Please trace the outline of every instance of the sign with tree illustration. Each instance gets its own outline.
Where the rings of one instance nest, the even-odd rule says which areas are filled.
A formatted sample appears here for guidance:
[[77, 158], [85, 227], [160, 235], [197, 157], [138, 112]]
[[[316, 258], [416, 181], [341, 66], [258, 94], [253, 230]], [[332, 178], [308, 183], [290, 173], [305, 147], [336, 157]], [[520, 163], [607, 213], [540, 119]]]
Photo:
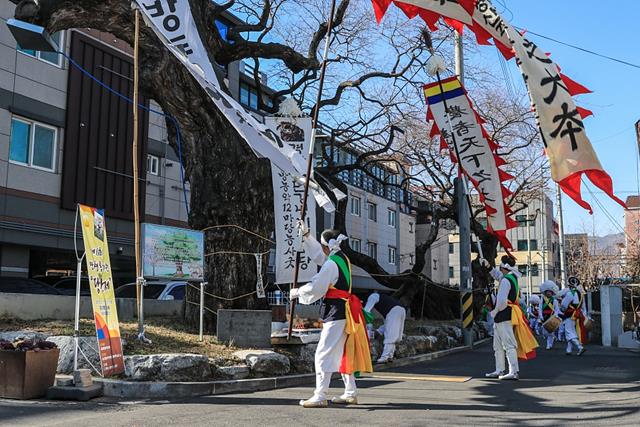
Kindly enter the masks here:
[[142, 227], [143, 247], [143, 275], [148, 278], [160, 278], [194, 280], [202, 280], [204, 268], [204, 238], [202, 232], [187, 229], [144, 223]]

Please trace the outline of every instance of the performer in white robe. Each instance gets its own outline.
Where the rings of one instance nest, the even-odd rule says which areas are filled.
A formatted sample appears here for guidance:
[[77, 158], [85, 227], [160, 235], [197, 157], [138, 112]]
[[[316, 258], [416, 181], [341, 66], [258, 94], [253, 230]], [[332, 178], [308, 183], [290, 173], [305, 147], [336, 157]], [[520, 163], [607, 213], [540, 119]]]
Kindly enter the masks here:
[[384, 325], [377, 331], [384, 336], [384, 345], [382, 353], [376, 363], [386, 363], [392, 360], [395, 352], [396, 344], [402, 340], [404, 330], [406, 314], [406, 310], [397, 299], [387, 295], [374, 292], [368, 298], [364, 310], [370, 312], [374, 309], [380, 313], [384, 318]]
[[[346, 328], [347, 322], [346, 303], [343, 299], [326, 297], [323, 302], [321, 308], [321, 317], [323, 321], [323, 327], [315, 355], [316, 387], [313, 395], [309, 400], [300, 400], [300, 405], [306, 408], [328, 407], [327, 392], [331, 381], [332, 373], [340, 371], [347, 338]], [[340, 243], [348, 238], [335, 230], [325, 230], [322, 234], [322, 245], [303, 228], [303, 242], [306, 255], [321, 268], [308, 284], [291, 290], [291, 299], [297, 298], [301, 304], [311, 304], [325, 297], [332, 290], [350, 291], [350, 277], [347, 279], [336, 261], [349, 263], [340, 249]], [[357, 392], [355, 376], [353, 374], [341, 374], [345, 387], [343, 395], [332, 399], [332, 403], [345, 404], [357, 404]], [[333, 256], [337, 256], [344, 261], [338, 260]]]
[[[556, 295], [559, 290], [557, 285], [552, 280], [547, 280], [541, 284], [540, 289], [542, 295], [541, 296], [538, 309], [539, 324], [543, 324], [552, 316], [560, 317], [560, 302], [557, 298]], [[541, 328], [542, 334], [546, 341], [546, 349], [550, 351], [556, 339], [556, 332], [549, 332], [543, 327]]]
[[[520, 274], [515, 266], [515, 260], [511, 257], [504, 255], [499, 268], [494, 268], [489, 272], [499, 283], [495, 308], [489, 313], [494, 319], [494, 329], [493, 344], [496, 370], [486, 374], [486, 378], [498, 378], [502, 380], [519, 380], [519, 368], [517, 348], [518, 344], [516, 340], [512, 323], [512, 306], [519, 303], [519, 294], [517, 283]], [[479, 263], [486, 268], [490, 268], [489, 262], [482, 258]], [[505, 365], [505, 353], [508, 364], [508, 373]]]
[[527, 310], [527, 318], [529, 322], [531, 328], [535, 333], [537, 335], [541, 335], [541, 325], [539, 322], [539, 313], [538, 313], [540, 302], [540, 297], [537, 295], [531, 295], [528, 305]]
[[584, 292], [581, 288], [579, 280], [575, 277], [569, 277], [568, 282], [569, 289], [564, 295], [561, 306], [564, 320], [563, 321], [567, 343], [566, 354], [571, 356], [574, 346], [577, 350], [577, 356], [582, 355], [586, 350], [583, 345], [586, 341], [586, 331], [584, 328], [584, 320], [587, 316], [584, 301]]

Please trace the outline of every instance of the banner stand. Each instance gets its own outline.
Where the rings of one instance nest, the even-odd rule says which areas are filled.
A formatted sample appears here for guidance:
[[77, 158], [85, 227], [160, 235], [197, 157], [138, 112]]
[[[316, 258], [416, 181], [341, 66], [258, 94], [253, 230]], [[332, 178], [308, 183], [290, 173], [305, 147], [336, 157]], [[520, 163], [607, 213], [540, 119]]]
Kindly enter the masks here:
[[82, 355], [86, 361], [93, 369], [97, 373], [102, 377], [104, 377], [103, 373], [94, 366], [80, 348], [79, 341], [80, 334], [79, 325], [80, 307], [81, 285], [81, 279], [82, 263], [87, 252], [82, 252], [82, 256], [78, 256], [77, 243], [77, 221], [79, 214], [79, 204], [76, 207], [76, 212], [74, 220], [74, 245], [75, 255], [77, 260], [76, 279], [75, 311], [74, 316], [74, 345], [73, 368], [75, 373], [78, 369], [78, 355], [79, 351], [82, 352]]

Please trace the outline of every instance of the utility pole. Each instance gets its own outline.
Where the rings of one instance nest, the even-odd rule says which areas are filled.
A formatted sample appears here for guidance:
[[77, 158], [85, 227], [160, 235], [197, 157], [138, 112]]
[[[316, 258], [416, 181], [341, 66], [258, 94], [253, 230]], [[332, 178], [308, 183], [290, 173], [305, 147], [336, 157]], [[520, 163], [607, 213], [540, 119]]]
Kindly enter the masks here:
[[531, 297], [532, 289], [531, 259], [531, 235], [530, 231], [531, 227], [531, 220], [530, 215], [529, 206], [527, 206], [526, 211], [526, 216], [527, 220], [526, 224], [527, 232], [527, 249], [528, 253], [527, 258], [527, 305]]
[[[459, 236], [460, 262], [460, 281], [461, 303], [461, 314], [463, 326], [463, 334], [465, 345], [473, 347], [473, 334], [471, 328], [464, 327], [472, 314], [473, 307], [472, 300], [471, 267], [471, 249], [470, 214], [469, 203], [467, 197], [467, 186], [466, 181], [463, 175], [459, 173], [459, 177], [454, 181], [457, 188], [457, 201], [459, 217], [458, 221], [460, 232]], [[455, 71], [460, 82], [464, 84], [464, 62], [462, 40], [462, 36], [455, 31]]]
[[560, 261], [561, 282], [560, 287], [563, 288], [567, 285], [567, 279], [565, 247], [565, 241], [563, 221], [562, 198], [560, 187], [559, 185], [556, 185], [556, 191], [558, 210], [559, 239]]
[[548, 242], [547, 236], [546, 217], [546, 197], [543, 189], [540, 190], [541, 204], [541, 233], [542, 243], [541, 247], [542, 267], [542, 280], [543, 282], [547, 280], [546, 259], [546, 253]]

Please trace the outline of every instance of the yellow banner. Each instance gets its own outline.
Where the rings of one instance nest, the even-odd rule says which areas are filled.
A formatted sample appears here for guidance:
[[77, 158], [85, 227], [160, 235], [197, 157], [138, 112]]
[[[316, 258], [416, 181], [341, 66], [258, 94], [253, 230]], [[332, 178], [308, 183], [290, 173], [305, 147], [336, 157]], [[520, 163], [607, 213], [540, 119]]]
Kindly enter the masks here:
[[104, 211], [83, 205], [79, 205], [83, 234], [86, 261], [91, 291], [93, 309], [99, 348], [103, 377], [115, 375], [124, 372], [124, 365], [118, 318], [110, 262], [106, 231]]

